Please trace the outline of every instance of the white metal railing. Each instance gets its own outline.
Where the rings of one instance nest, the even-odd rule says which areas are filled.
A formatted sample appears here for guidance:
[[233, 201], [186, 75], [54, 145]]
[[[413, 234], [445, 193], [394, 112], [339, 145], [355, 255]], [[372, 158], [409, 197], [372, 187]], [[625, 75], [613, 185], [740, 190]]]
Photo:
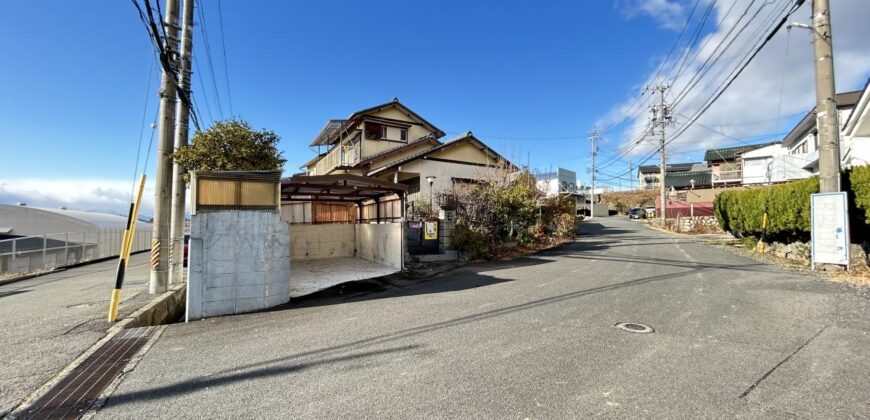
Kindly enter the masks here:
[[327, 153], [323, 158], [319, 160], [315, 166], [315, 175], [326, 175], [333, 169], [339, 166], [346, 165], [351, 165], [359, 162], [359, 155], [358, 146], [354, 145], [345, 145], [341, 146], [337, 146]]
[[[124, 228], [105, 228], [97, 230], [81, 232], [70, 232], [23, 237], [0, 240], [0, 277], [6, 277], [26, 274], [119, 255], [124, 232]], [[136, 229], [131, 250], [136, 252], [150, 249], [151, 227], [141, 227]]]
[[736, 170], [729, 170], [721, 171], [717, 173], [712, 173], [712, 183], [721, 182], [740, 181], [742, 178], [742, 170], [738, 169]]

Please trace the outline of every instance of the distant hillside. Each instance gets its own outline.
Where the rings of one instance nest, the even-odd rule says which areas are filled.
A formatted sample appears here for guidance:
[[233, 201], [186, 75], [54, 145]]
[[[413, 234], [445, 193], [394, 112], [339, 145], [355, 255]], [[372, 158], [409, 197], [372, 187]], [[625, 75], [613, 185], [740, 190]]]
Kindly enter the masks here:
[[624, 214], [634, 207], [654, 206], [656, 198], [659, 193], [659, 189], [651, 190], [620, 191], [622, 192], [607, 192], [602, 194], [602, 201], [608, 204], [609, 209], [615, 210], [621, 214]]

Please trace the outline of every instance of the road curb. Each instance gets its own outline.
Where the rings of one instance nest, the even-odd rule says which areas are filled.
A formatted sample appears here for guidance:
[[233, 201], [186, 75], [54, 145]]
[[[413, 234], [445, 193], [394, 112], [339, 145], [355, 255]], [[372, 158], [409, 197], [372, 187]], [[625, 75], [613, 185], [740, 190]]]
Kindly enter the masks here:
[[[9, 414], [9, 419], [15, 419], [21, 413], [25, 412], [31, 405], [48, 392], [57, 384], [69, 375], [76, 368], [113, 338], [127, 329], [147, 326], [167, 324], [178, 317], [183, 311], [186, 294], [186, 283], [173, 286], [170, 290], [154, 299], [146, 305], [127, 316], [108, 329], [106, 335], [99, 340], [59, 371], [49, 380], [25, 397]], [[160, 328], [154, 338], [150, 339], [149, 343], [136, 354], [144, 354], [165, 328]], [[148, 324], [157, 321], [161, 322], [156, 324]]]

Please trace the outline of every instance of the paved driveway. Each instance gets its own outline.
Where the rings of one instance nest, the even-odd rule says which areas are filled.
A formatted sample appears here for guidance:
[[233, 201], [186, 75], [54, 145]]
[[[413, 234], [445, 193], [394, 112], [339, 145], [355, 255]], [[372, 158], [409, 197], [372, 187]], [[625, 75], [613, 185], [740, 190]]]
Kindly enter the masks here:
[[[221, 318], [170, 326], [133, 371], [129, 372], [98, 416], [110, 418], [198, 417], [408, 418], [431, 417], [515, 418], [652, 417], [858, 417], [870, 414], [870, 322], [868, 297], [848, 287], [765, 265], [686, 238], [656, 232], [622, 219], [606, 218], [585, 222], [582, 236], [575, 244], [553, 252], [505, 263], [472, 265], [425, 283], [350, 299], [320, 302], [273, 312]], [[656, 329], [652, 334], [629, 333], [613, 327], [619, 321], [642, 322]]]

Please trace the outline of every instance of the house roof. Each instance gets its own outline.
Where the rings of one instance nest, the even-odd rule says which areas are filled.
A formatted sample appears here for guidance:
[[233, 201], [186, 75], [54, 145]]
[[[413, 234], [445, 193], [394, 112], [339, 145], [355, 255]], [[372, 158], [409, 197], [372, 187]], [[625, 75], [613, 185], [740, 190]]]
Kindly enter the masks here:
[[844, 130], [846, 133], [850, 133], [851, 129], [850, 127], [854, 127], [856, 118], [857, 120], [863, 112], [863, 109], [867, 106], [868, 100], [868, 95], [870, 95], [870, 79], [869, 77], [856, 104], [857, 109], [852, 111], [849, 116], [843, 124]]
[[[814, 106], [801, 120], [786, 136], [783, 141], [783, 145], [789, 148], [806, 135], [810, 130], [814, 129], [816, 122], [816, 107]], [[860, 98], [863, 91], [858, 91], [840, 93], [835, 96], [835, 100], [837, 104], [838, 109], [842, 108], [855, 106]]]
[[385, 196], [409, 191], [408, 185], [394, 183], [374, 178], [348, 174], [334, 174], [330, 175], [308, 176], [296, 176], [281, 179], [281, 201], [332, 202], [354, 204], [360, 204], [368, 200], [375, 199]]
[[472, 131], [468, 132], [448, 140], [441, 144], [432, 148], [413, 154], [384, 166], [371, 170], [367, 175], [373, 176], [411, 161], [425, 157], [435, 152], [460, 144], [468, 142], [474, 143], [482, 150], [495, 157], [497, 160], [505, 162], [512, 168], [517, 168], [512, 163], [490, 148], [477, 138], [473, 136]]
[[437, 146], [443, 144], [435, 138], [431, 136], [427, 136], [413, 141], [405, 145], [395, 148], [383, 151], [367, 157], [353, 166], [361, 166], [369, 164], [375, 160], [413, 148], [423, 143], [429, 143]]
[[416, 120], [434, 134], [436, 138], [444, 137], [445, 133], [403, 104], [397, 98], [393, 98], [390, 102], [385, 103], [354, 112], [346, 120], [329, 120], [324, 127], [312, 141], [310, 146], [327, 145], [335, 142], [335, 138], [338, 133], [348, 130], [363, 120], [368, 115], [393, 106], [410, 117]]
[[[690, 162], [688, 163], [672, 163], [666, 165], [666, 173], [690, 171], [694, 165], [698, 165], [702, 163], [698, 162]], [[660, 169], [659, 165], [643, 165], [638, 168], [640, 174], [659, 173]]]
[[[700, 187], [708, 186], [712, 185], [711, 171], [685, 171], [687, 172], [666, 173], [665, 178], [665, 186], [668, 188], [672, 187], [677, 188]], [[692, 182], [694, 179], [694, 185]]]
[[737, 158], [737, 156], [746, 151], [765, 146], [769, 144], [762, 145], [745, 145], [721, 148], [707, 149], [703, 159], [708, 162], [729, 161]]

